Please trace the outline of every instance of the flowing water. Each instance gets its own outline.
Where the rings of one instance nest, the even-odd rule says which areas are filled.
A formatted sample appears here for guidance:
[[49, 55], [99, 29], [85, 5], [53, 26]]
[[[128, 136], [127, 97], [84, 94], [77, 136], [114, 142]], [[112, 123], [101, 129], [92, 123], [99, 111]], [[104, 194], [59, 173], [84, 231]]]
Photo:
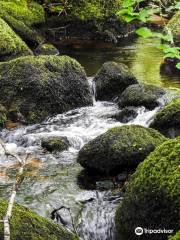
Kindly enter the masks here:
[[[20, 190], [17, 195], [18, 202], [29, 207], [42, 216], [49, 217], [52, 211], [61, 207], [66, 207], [57, 211], [57, 215], [62, 217], [57, 219], [59, 223], [64, 225], [71, 230], [75, 227], [82, 240], [115, 240], [114, 220], [115, 210], [117, 206], [122, 200], [123, 194], [115, 187], [110, 179], [104, 179], [104, 181], [98, 179], [89, 187], [90, 183], [86, 184], [86, 175], [81, 167], [76, 161], [79, 150], [89, 141], [109, 129], [115, 126], [120, 126], [123, 124], [110, 117], [119, 110], [116, 104], [111, 102], [95, 102], [93, 106], [76, 109], [63, 114], [58, 115], [48, 119], [42, 123], [29, 126], [22, 126], [17, 129], [9, 130], [2, 130], [1, 136], [10, 151], [22, 155], [26, 152], [31, 153], [31, 160], [26, 168], [25, 177]], [[0, 157], [0, 195], [5, 198], [9, 197], [17, 166], [14, 158]], [[70, 144], [69, 150], [60, 153], [49, 153], [41, 148], [41, 140], [52, 136], [56, 136], [67, 137]], [[138, 116], [127, 124], [139, 124], [147, 127], [159, 108], [149, 111], [142, 107], [136, 108]], [[125, 60], [129, 51], [128, 64], [132, 64], [131, 69], [133, 69], [132, 51], [139, 53], [136, 45], [125, 47], [126, 54], [120, 54], [118, 49], [114, 54], [117, 58]], [[152, 67], [151, 64], [147, 70], [151, 76], [151, 81], [159, 81], [159, 85], [164, 85], [163, 80], [158, 74]], [[140, 80], [148, 78], [148, 72], [143, 73], [140, 65], [136, 69], [135, 73], [139, 76]], [[175, 77], [170, 84], [164, 86], [174, 90], [178, 90], [178, 82]], [[98, 68], [102, 61], [97, 62], [98, 57], [94, 51], [94, 62], [91, 63]], [[86, 60], [83, 60], [84, 66], [90, 71], [89, 65], [90, 62], [88, 53]], [[92, 78], [89, 78], [90, 87], [93, 87], [92, 82]], [[106, 59], [107, 55], [104, 53], [104, 61], [113, 59]], [[151, 55], [151, 51], [145, 53]], [[94, 74], [92, 68], [90, 74]], [[160, 59], [158, 53], [156, 58]], [[66, 209], [70, 207], [70, 212]], [[71, 213], [74, 220], [72, 222]], [[154, 69], [157, 67], [155, 62]]]

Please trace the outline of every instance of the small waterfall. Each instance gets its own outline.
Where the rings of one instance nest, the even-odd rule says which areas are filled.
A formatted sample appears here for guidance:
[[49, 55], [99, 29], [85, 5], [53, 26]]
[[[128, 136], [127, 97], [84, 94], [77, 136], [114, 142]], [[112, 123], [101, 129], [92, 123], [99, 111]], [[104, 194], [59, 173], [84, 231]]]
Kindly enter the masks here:
[[[25, 179], [16, 199], [21, 203], [33, 209], [42, 216], [49, 217], [53, 209], [58, 209], [61, 205], [71, 209], [74, 218], [77, 219], [77, 230], [82, 240], [115, 240], [114, 217], [117, 204], [121, 201], [122, 197], [110, 190], [102, 191], [83, 190], [77, 183], [77, 177], [82, 169], [76, 161], [79, 150], [88, 142], [109, 129], [116, 126], [122, 126], [123, 124], [110, 117], [119, 111], [117, 104], [110, 102], [103, 102], [95, 101], [96, 89], [92, 78], [88, 78], [94, 99], [94, 105], [89, 107], [78, 108], [62, 114], [55, 116], [40, 124], [22, 127], [12, 130], [8, 130], [4, 129], [1, 133], [2, 138], [9, 148], [17, 153], [22, 154], [27, 151], [31, 153], [34, 158], [40, 160], [40, 167], [33, 169], [29, 177]], [[41, 146], [41, 140], [45, 138], [54, 137], [66, 137], [70, 144], [69, 149], [61, 153], [51, 153], [44, 151]], [[150, 123], [155, 113], [159, 110], [159, 106], [150, 112], [143, 107], [135, 108], [139, 115], [127, 124], [138, 124], [147, 127]], [[8, 195], [11, 179], [5, 181], [1, 181], [1, 188], [4, 196]], [[8, 165], [13, 163], [14, 159], [8, 159], [1, 156], [0, 163], [1, 169], [6, 169]], [[82, 196], [85, 198], [83, 201]]]

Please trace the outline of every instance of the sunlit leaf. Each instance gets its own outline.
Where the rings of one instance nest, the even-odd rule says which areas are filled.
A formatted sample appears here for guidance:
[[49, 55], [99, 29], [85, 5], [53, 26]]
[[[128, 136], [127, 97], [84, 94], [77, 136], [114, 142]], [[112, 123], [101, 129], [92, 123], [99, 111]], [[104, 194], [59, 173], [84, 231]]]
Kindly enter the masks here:
[[180, 69], [180, 62], [176, 64], [176, 68]]
[[153, 34], [150, 29], [149, 29], [146, 27], [143, 27], [139, 28], [137, 31], [136, 29], [136, 33], [140, 36], [144, 38], [148, 38], [153, 36]]

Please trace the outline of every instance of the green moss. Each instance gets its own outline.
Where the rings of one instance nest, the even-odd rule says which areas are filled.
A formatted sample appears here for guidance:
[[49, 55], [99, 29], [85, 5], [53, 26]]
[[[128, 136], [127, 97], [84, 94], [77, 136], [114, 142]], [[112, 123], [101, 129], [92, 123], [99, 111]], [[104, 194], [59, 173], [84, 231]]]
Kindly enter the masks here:
[[126, 88], [125, 90], [120, 97], [119, 102], [119, 107], [134, 106], [144, 106], [149, 109], [152, 109], [158, 106], [159, 104], [158, 100], [165, 92], [164, 90], [158, 87], [151, 85], [143, 85], [135, 84]]
[[1, 93], [0, 98], [0, 102], [6, 107], [8, 111], [15, 110], [21, 114], [28, 123], [40, 122], [49, 116], [67, 111], [74, 108], [88, 105], [92, 103], [89, 87], [84, 69], [77, 61], [67, 56], [28, 56], [26, 57], [22, 57], [6, 62], [0, 64], [0, 89]]
[[41, 145], [42, 147], [46, 149], [50, 152], [56, 151], [60, 152], [68, 149], [69, 145], [66, 139], [66, 142], [65, 139], [60, 138], [56, 137], [51, 137], [53, 138], [47, 139], [42, 140]]
[[[56, 224], [49, 220], [39, 216], [28, 209], [24, 207], [17, 204], [15, 204], [13, 208], [13, 211], [12, 216], [10, 220], [11, 240], [46, 240], [44, 239], [51, 240], [77, 240], [78, 238], [64, 229], [60, 226]], [[7, 206], [7, 202], [3, 200], [0, 200], [0, 219], [4, 219], [3, 218], [6, 212]], [[0, 223], [0, 239], [3, 239], [3, 225], [4, 224]]]
[[[116, 214], [116, 224], [119, 235], [124, 235], [129, 238], [135, 237], [134, 229], [138, 226], [150, 229], [173, 229], [175, 231], [179, 230], [180, 218], [180, 167], [180, 137], [173, 140], [169, 140], [156, 148], [138, 167], [129, 184], [122, 203], [119, 207]], [[167, 239], [167, 235], [163, 234], [157, 234], [153, 239], [161, 240], [162, 239]], [[142, 240], [147, 239], [146, 234], [141, 236]]]
[[[68, 9], [67, 7], [68, 12], [68, 16], [75, 18], [81, 19], [81, 20], [100, 19], [114, 15], [119, 9], [121, 5], [122, 0], [108, 0], [104, 1], [100, 0], [88, 0], [84, 1], [74, 0], [69, 0], [68, 3]], [[59, 14], [59, 8], [56, 9], [55, 7], [50, 7], [50, 11], [57, 11]]]
[[1, 38], [0, 45], [0, 57], [6, 57], [11, 55], [15, 56], [20, 55], [28, 55], [32, 54], [32, 53], [25, 43], [17, 36], [4, 20], [0, 18], [0, 34]]
[[40, 55], [58, 55], [59, 52], [57, 48], [51, 44], [45, 43], [47, 44], [42, 44], [38, 46], [39, 47], [35, 50], [35, 54]]
[[105, 62], [100, 69], [96, 75], [94, 79], [94, 81], [96, 85], [96, 96], [97, 100], [111, 100], [118, 96], [126, 89], [129, 85], [137, 83], [135, 76], [131, 73], [129, 69], [125, 64], [113, 62]]
[[180, 238], [180, 231], [179, 231], [173, 236], [171, 236], [167, 239], [170, 240], [179, 240]]
[[40, 42], [42, 39], [39, 35], [33, 28], [33, 26], [38, 25], [36, 24], [44, 23], [45, 19], [45, 15], [44, 12], [43, 7], [36, 3], [32, 1], [23, 0], [19, 1], [10, 0], [6, 1], [4, 0], [0, 0], [0, 17], [4, 19], [14, 30], [16, 32], [24, 39], [32, 42], [33, 41]]
[[0, 127], [3, 127], [7, 119], [7, 112], [5, 108], [5, 107], [0, 104]]
[[179, 43], [180, 31], [180, 9], [169, 22], [167, 26], [172, 32], [173, 35], [176, 41], [177, 40]]
[[156, 131], [152, 129], [148, 129], [141, 126], [135, 125], [130, 125], [128, 126], [116, 127], [109, 130], [105, 133], [99, 136], [84, 146], [79, 153], [78, 161], [83, 167], [91, 169], [95, 169], [102, 172], [108, 173], [112, 171], [120, 171], [124, 168], [130, 170], [137, 166], [140, 162], [144, 160], [147, 155], [157, 146], [166, 140], [166, 138]]
[[151, 127], [156, 129], [160, 131], [164, 134], [169, 135], [169, 130], [176, 132], [175, 135], [178, 136], [176, 135], [180, 134], [180, 98], [174, 100], [155, 115], [154, 121], [152, 122]]

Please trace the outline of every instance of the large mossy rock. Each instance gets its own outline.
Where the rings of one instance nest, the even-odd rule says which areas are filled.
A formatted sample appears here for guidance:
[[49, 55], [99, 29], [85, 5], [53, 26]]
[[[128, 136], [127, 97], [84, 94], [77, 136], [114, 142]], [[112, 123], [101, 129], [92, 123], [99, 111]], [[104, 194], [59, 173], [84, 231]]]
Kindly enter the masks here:
[[32, 123], [44, 120], [48, 116], [64, 112], [74, 108], [90, 105], [92, 104], [92, 97], [91, 97], [88, 83], [85, 71], [77, 61], [67, 56], [41, 56], [37, 57], [33, 56], [22, 57], [6, 62], [0, 64], [0, 103], [5, 106], [8, 112], [15, 112], [18, 114], [23, 116], [27, 123]]
[[25, 43], [26, 42], [23, 42], [21, 38], [18, 36], [16, 34], [2, 18], [0, 18], [0, 60], [10, 57], [15, 56], [27, 55], [31, 55], [32, 53], [31, 51]]
[[99, 100], [111, 100], [115, 98], [121, 93], [125, 90], [125, 88], [132, 84], [138, 83], [137, 82], [137, 80], [129, 70], [127, 66], [123, 64], [112, 62], [105, 62], [95, 77], [94, 80], [96, 87], [96, 99]]
[[37, 43], [42, 41], [42, 38], [34, 28], [34, 26], [36, 26], [45, 22], [45, 15], [43, 7], [36, 2], [35, 1], [21, 0], [0, 0], [0, 17], [6, 21], [13, 30], [23, 38], [23, 40], [27, 41], [29, 43]]
[[150, 126], [158, 130], [165, 135], [169, 137], [175, 137], [180, 135], [180, 98], [173, 100], [171, 103], [166, 106], [156, 114], [154, 120], [151, 124]]
[[167, 26], [167, 29], [168, 27], [171, 31], [173, 35], [175, 42], [178, 42], [176, 43], [180, 44], [180, 9], [172, 18], [169, 22]]
[[135, 84], [126, 88], [124, 92], [121, 95], [118, 103], [119, 107], [134, 106], [144, 106], [148, 109], [152, 109], [158, 106], [160, 102], [157, 100], [165, 94], [165, 91], [162, 89], [158, 87], [151, 85], [143, 85]]
[[105, 133], [99, 136], [87, 144], [80, 150], [79, 155], [77, 160], [83, 167], [101, 172], [105, 173], [118, 172], [122, 171], [124, 169], [131, 170], [135, 168], [140, 162], [144, 160], [147, 155], [152, 151], [160, 144], [167, 139], [155, 130], [146, 128], [136, 125], [130, 125], [128, 126], [116, 127], [109, 130]]
[[[40, 216], [39, 216], [27, 208], [24, 207], [19, 205], [20, 204], [15, 204], [13, 208], [12, 216], [10, 220], [10, 222], [11, 240], [78, 240], [78, 237], [77, 237], [61, 227], [61, 226], [56, 224], [51, 221]], [[3, 219], [7, 210], [7, 202], [1, 199], [0, 202], [0, 219]], [[4, 231], [2, 222], [0, 225], [0, 239], [4, 239]]]
[[[119, 239], [124, 236], [128, 239], [138, 239], [135, 234], [135, 228], [138, 227], [149, 229], [161, 229], [174, 230], [173, 233], [179, 230], [180, 220], [180, 173], [179, 169], [180, 163], [180, 137], [176, 139], [167, 141], [155, 149], [146, 159], [146, 160], [139, 165], [129, 184], [122, 203], [119, 207], [116, 213], [116, 225]], [[152, 235], [142, 234], [139, 239], [167, 240], [167, 234], [154, 234]]]

